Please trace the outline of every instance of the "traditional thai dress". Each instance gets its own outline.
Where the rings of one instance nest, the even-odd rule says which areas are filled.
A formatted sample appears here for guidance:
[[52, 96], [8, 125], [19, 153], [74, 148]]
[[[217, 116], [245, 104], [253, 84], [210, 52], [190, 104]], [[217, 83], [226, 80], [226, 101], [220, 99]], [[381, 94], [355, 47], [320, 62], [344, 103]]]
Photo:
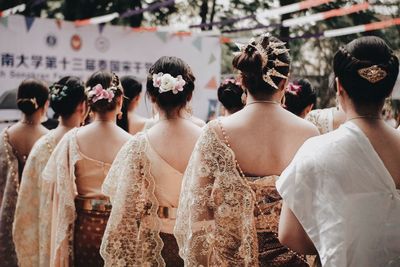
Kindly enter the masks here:
[[44, 201], [42, 191], [42, 174], [43, 170], [46, 165], [51, 154], [56, 145], [55, 135], [55, 131], [50, 131], [36, 142], [32, 149], [28, 158], [22, 175], [15, 215], [13, 227], [13, 237], [18, 259], [19, 267], [28, 267], [37, 266], [44, 267], [49, 266], [50, 250], [50, 243], [45, 243], [50, 237], [45, 235], [49, 233], [49, 229], [44, 229], [39, 220], [40, 216], [44, 220], [51, 220], [51, 214], [40, 214], [40, 210], [41, 202]]
[[337, 107], [331, 107], [333, 108], [319, 109], [313, 110], [307, 114], [306, 118], [305, 119], [309, 121], [315, 125], [318, 129], [320, 133], [320, 134], [324, 134], [330, 132], [334, 130], [334, 112], [336, 108]]
[[51, 229], [50, 252], [50, 266], [100, 266], [104, 264], [99, 252], [101, 241], [111, 208], [108, 198], [101, 193], [101, 186], [109, 170], [110, 164], [93, 159], [83, 154], [78, 147], [76, 136], [78, 129], [73, 129], [64, 136], [52, 154], [43, 172], [43, 191], [47, 193], [40, 209], [44, 213], [52, 214], [50, 226], [46, 225], [48, 219], [42, 218], [41, 222], [46, 229]]
[[117, 156], [103, 185], [103, 192], [110, 197], [113, 206], [108, 224], [105, 232], [101, 249], [101, 254], [105, 261], [105, 266], [170, 266], [176, 267], [183, 266], [183, 261], [179, 256], [178, 247], [173, 233], [180, 190], [183, 174], [167, 163], [153, 148], [149, 142], [146, 131], [134, 136], [125, 144]]
[[1, 132], [0, 147], [0, 214], [0, 265], [10, 267], [18, 266], [12, 235], [12, 227], [17, 199], [18, 195], [20, 171], [23, 163], [18, 161], [17, 153], [10, 143], [7, 129], [5, 129]]
[[261, 177], [249, 177], [240, 171], [235, 159], [235, 155], [226, 140], [221, 140], [214, 128], [220, 127], [216, 121], [211, 121], [204, 129], [197, 143], [184, 176], [180, 198], [176, 225], [174, 231], [180, 250], [180, 254], [187, 266], [308, 266], [304, 259], [280, 244], [277, 235], [279, 217], [282, 203], [281, 198], [275, 187], [276, 175]]
[[[396, 189], [393, 179], [367, 137], [357, 125], [351, 122], [347, 122], [336, 131], [317, 137], [309, 139], [300, 149], [292, 162], [277, 181], [277, 188], [285, 202], [295, 215], [314, 244], [319, 254], [322, 266], [331, 267], [361, 266], [365, 267], [388, 266], [400, 266], [400, 190]], [[399, 161], [400, 156], [392, 160]]]

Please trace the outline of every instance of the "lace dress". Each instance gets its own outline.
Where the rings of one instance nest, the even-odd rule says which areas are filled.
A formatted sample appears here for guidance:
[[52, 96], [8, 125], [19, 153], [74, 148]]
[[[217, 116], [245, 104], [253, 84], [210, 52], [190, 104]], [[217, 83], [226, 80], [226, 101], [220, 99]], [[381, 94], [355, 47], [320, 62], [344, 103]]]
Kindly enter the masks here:
[[42, 172], [56, 144], [54, 137], [55, 132], [51, 131], [42, 137], [36, 142], [31, 151], [22, 175], [15, 215], [13, 227], [13, 236], [18, 259], [19, 267], [42, 266], [49, 266], [50, 248], [50, 243], [44, 243], [50, 238], [44, 234], [49, 233], [49, 229], [45, 230], [39, 222], [40, 214], [40, 204], [43, 200], [42, 195]]
[[185, 266], [309, 266], [304, 260], [280, 244], [276, 236], [281, 206], [281, 199], [275, 188], [275, 181], [278, 176], [256, 177], [243, 177], [237, 167], [234, 153], [219, 137], [213, 128], [218, 127], [217, 122], [213, 121], [206, 126], [196, 145], [184, 177], [179, 204], [177, 220], [174, 232], [180, 248], [180, 254], [185, 262]]
[[306, 118], [305, 119], [309, 121], [315, 125], [318, 129], [321, 135], [322, 134], [323, 134], [333, 131], [334, 113], [335, 107], [324, 109], [319, 109], [313, 110], [307, 114]]
[[151, 146], [146, 135], [146, 131], [135, 135], [126, 143], [118, 154], [103, 185], [103, 192], [110, 197], [113, 207], [104, 237], [101, 249], [101, 254], [105, 261], [105, 266], [169, 266], [174, 267], [183, 266], [183, 260], [179, 257], [177, 243], [172, 233], [175, 224], [176, 210], [179, 201], [180, 187], [183, 175], [167, 163]]

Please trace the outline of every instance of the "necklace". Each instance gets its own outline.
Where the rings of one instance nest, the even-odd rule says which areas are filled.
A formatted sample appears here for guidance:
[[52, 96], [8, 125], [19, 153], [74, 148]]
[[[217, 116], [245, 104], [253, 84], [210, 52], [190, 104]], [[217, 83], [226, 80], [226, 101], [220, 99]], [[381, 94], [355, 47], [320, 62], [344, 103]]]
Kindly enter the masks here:
[[362, 115], [358, 116], [352, 117], [346, 120], [347, 121], [355, 120], [360, 119], [364, 119], [377, 120], [381, 120], [383, 119], [379, 116], [367, 115]]
[[92, 123], [96, 122], [100, 122], [99, 123], [101, 122], [108, 123], [115, 123], [115, 121], [111, 120], [106, 120], [96, 119], [95, 121], [94, 119]]
[[260, 103], [261, 104], [276, 104], [281, 105], [281, 103], [277, 101], [269, 100], [257, 100], [249, 102], [245, 105], [248, 106], [254, 104]]
[[36, 123], [32, 121], [23, 119], [24, 120], [19, 121], [23, 124], [30, 125], [37, 125], [40, 123]]

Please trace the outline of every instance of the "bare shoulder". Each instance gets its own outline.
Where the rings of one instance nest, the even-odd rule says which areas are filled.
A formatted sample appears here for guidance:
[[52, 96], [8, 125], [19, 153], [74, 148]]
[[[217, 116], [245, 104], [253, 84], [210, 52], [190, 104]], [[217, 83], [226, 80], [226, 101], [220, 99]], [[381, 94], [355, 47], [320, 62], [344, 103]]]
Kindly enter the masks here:
[[198, 126], [199, 127], [204, 127], [206, 124], [203, 120], [197, 117], [193, 116], [191, 116], [191, 118], [192, 122]]
[[285, 126], [293, 133], [300, 138], [305, 140], [310, 138], [316, 136], [320, 135], [318, 128], [312, 123], [309, 121], [301, 118], [289, 112], [285, 114], [287, 118], [284, 120], [286, 125]]

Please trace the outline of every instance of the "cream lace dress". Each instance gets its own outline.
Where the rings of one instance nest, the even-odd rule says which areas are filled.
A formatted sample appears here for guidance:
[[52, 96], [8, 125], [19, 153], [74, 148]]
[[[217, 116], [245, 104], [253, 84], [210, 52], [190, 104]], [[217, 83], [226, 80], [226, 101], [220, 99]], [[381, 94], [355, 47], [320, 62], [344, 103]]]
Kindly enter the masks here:
[[280, 244], [276, 236], [281, 206], [281, 198], [274, 187], [277, 176], [255, 177], [242, 177], [236, 165], [234, 152], [220, 138], [214, 129], [219, 127], [217, 121], [211, 121], [204, 129], [196, 145], [184, 177], [179, 204], [177, 220], [174, 232], [180, 248], [180, 254], [187, 266], [308, 266], [305, 262]]
[[322, 134], [323, 134], [333, 131], [334, 116], [334, 112], [336, 108], [337, 107], [333, 107], [331, 108], [323, 109], [319, 109], [313, 110], [307, 114], [306, 118], [305, 119], [309, 121], [315, 125], [318, 129], [321, 135]]
[[36, 142], [31, 151], [27, 161], [22, 175], [15, 215], [13, 227], [13, 235], [19, 266], [24, 267], [39, 266], [44, 267], [49, 266], [50, 250], [50, 243], [46, 242], [48, 239], [49, 229], [43, 229], [44, 225], [40, 224], [39, 218], [48, 214], [41, 215], [39, 207], [44, 200], [42, 197], [42, 172], [56, 144], [54, 136], [55, 132], [51, 131]]

